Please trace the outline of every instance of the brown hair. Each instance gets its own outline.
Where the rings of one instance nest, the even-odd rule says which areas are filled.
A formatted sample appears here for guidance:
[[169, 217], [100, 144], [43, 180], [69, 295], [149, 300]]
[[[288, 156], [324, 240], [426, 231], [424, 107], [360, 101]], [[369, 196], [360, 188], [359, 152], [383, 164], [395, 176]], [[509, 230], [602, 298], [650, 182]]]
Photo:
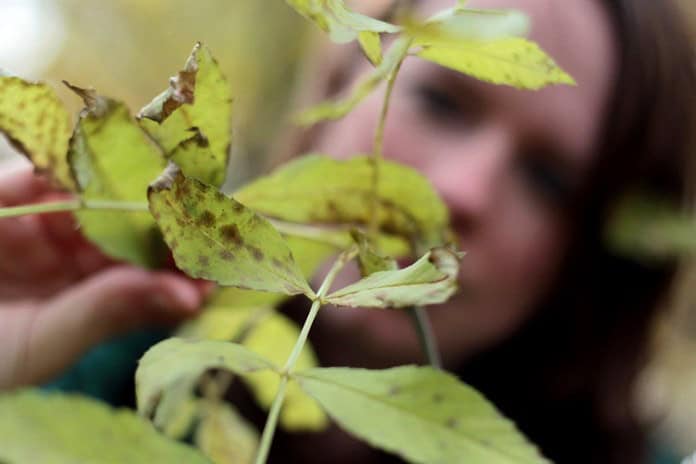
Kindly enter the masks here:
[[553, 292], [532, 319], [511, 338], [462, 368], [462, 376], [483, 391], [536, 442], [547, 456], [558, 462], [598, 462], [609, 463], [642, 462], [645, 450], [645, 438], [632, 406], [635, 381], [647, 360], [652, 330], [659, 309], [665, 306], [667, 294], [678, 264], [676, 259], [646, 262], [612, 252], [603, 238], [606, 225], [619, 200], [629, 191], [648, 190], [684, 207], [693, 203], [693, 131], [696, 127], [696, 76], [694, 53], [686, 28], [671, 0], [601, 0], [611, 18], [618, 43], [619, 70], [604, 121], [599, 155], [590, 183], [573, 220], [574, 236]]

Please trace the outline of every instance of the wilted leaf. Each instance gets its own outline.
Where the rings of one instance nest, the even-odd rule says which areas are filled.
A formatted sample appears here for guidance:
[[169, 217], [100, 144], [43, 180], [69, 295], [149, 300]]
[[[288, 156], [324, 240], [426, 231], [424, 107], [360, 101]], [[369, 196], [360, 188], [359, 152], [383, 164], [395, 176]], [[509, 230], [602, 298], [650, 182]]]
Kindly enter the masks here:
[[193, 464], [210, 462], [194, 449], [167, 439], [158, 433], [149, 423], [128, 410], [115, 410], [94, 400], [74, 395], [44, 394], [33, 391], [23, 391], [0, 396], [0, 461], [15, 464], [63, 464], [84, 463], [107, 464], [143, 464], [183, 462]]
[[75, 190], [75, 186], [66, 157], [72, 126], [70, 115], [51, 87], [42, 83], [31, 83], [16, 77], [0, 77], [0, 132], [6, 136], [11, 144], [31, 160], [38, 171], [48, 174], [58, 185], [68, 190]]
[[[148, 186], [160, 173], [165, 163], [159, 152], [131, 117], [124, 104], [99, 96], [93, 91], [69, 86], [84, 99], [87, 106], [81, 114], [70, 143], [68, 158], [83, 198], [87, 200], [102, 200], [146, 204]], [[158, 237], [154, 220], [147, 211], [133, 212], [84, 210], [76, 213], [84, 234], [110, 256], [144, 266], [156, 266], [158, 262], [156, 254]]]
[[329, 34], [332, 40], [337, 43], [345, 43], [357, 39], [359, 34], [366, 31], [377, 33], [394, 33], [399, 31], [400, 27], [355, 12], [347, 8], [343, 0], [286, 0], [289, 5], [302, 15], [313, 22], [320, 28]]
[[178, 267], [192, 277], [212, 280], [224, 285], [257, 290], [290, 294], [313, 294], [306, 281], [302, 276], [287, 245], [277, 231], [266, 220], [233, 199], [225, 196], [215, 188], [185, 177], [173, 163], [149, 189], [150, 210], [157, 221], [172, 252]]
[[364, 307], [398, 307], [435, 304], [445, 302], [456, 290], [456, 284], [460, 258], [458, 254], [446, 248], [438, 248], [430, 251], [413, 264], [401, 270], [376, 272], [351, 285], [343, 288], [329, 295], [324, 299], [329, 303], [339, 306]]
[[406, 366], [381, 371], [341, 368], [316, 369], [294, 374], [302, 388], [319, 401], [323, 408], [345, 429], [372, 445], [394, 453], [410, 462], [423, 463], [509, 464], [547, 462], [516, 428], [513, 423], [503, 417], [484, 397], [449, 374], [427, 367]]
[[[244, 346], [256, 353], [265, 357], [277, 365], [283, 365], [289, 356], [299, 336], [300, 331], [296, 324], [283, 315], [276, 312], [272, 312], [258, 323], [248, 334], [243, 341]], [[287, 386], [285, 399], [280, 415], [280, 423], [286, 430], [322, 430], [328, 423], [326, 416], [313, 399], [309, 397], [299, 388], [295, 382], [291, 381]], [[279, 376], [271, 372], [259, 372], [246, 375], [243, 379], [253, 391], [259, 403], [266, 408], [269, 408], [276, 394], [280, 381]], [[297, 361], [294, 369], [298, 370], [316, 367], [318, 363], [314, 352], [310, 345], [306, 344]]]
[[207, 341], [187, 340], [176, 338], [170, 338], [154, 346], [147, 351], [140, 360], [136, 373], [136, 389], [138, 410], [142, 415], [150, 416], [162, 395], [163, 391], [181, 382], [185, 382], [191, 379], [196, 379], [208, 369], [224, 369], [240, 375], [244, 375], [254, 372], [266, 370], [274, 371], [278, 370], [272, 363], [242, 346], [237, 344], [215, 341]]
[[537, 89], [553, 84], [565, 84], [574, 85], [575, 81], [567, 74], [536, 44], [525, 39], [512, 37], [489, 40], [460, 40], [456, 42], [446, 41], [442, 43], [434, 41], [416, 53], [422, 58], [472, 76], [478, 79], [496, 84], [504, 84], [524, 89]]
[[401, 37], [395, 41], [385, 54], [380, 64], [369, 74], [358, 82], [346, 97], [333, 101], [323, 102], [298, 114], [294, 119], [298, 124], [306, 126], [312, 125], [325, 120], [333, 120], [342, 118], [351, 111], [385, 80], [396, 68], [408, 52], [410, 42], [409, 38]]
[[[267, 217], [300, 224], [353, 227], [360, 224], [365, 225], [369, 224], [371, 209], [372, 187], [372, 163], [367, 157], [362, 156], [342, 161], [319, 155], [309, 155], [293, 161], [283, 166], [270, 175], [257, 180], [235, 193], [235, 198]], [[379, 170], [378, 203], [377, 219], [380, 230], [384, 233], [397, 235], [428, 248], [441, 245], [448, 235], [448, 211], [427, 179], [413, 169], [390, 161], [381, 161]]]
[[529, 19], [524, 13], [512, 10], [471, 9], [459, 7], [453, 7], [439, 12], [423, 23], [410, 22], [404, 26], [404, 32], [413, 39], [413, 45], [455, 45], [462, 40], [478, 40], [485, 41], [507, 37], [526, 36], [529, 30]]
[[367, 57], [373, 65], [378, 66], [382, 61], [382, 51], [380, 37], [378, 33], [369, 31], [360, 32], [358, 39], [361, 47]]
[[[202, 133], [209, 145], [206, 150], [201, 150], [195, 155], [204, 158], [201, 163], [193, 167], [188, 163], [182, 166], [185, 173], [211, 185], [220, 186], [224, 181], [231, 137], [231, 126], [232, 100], [230, 88], [218, 65], [207, 48], [198, 43], [194, 48], [183, 69], [178, 75], [170, 79], [170, 87], [141, 110], [138, 116], [142, 125], [161, 146], [168, 155], [174, 155], [176, 149], [185, 141], [191, 139], [191, 129]], [[193, 159], [187, 158], [194, 164]]]
[[243, 418], [228, 404], [216, 402], [205, 403], [203, 416], [197, 429], [194, 440], [197, 447], [216, 464], [249, 464], [253, 462], [259, 441], [259, 435], [256, 429]]

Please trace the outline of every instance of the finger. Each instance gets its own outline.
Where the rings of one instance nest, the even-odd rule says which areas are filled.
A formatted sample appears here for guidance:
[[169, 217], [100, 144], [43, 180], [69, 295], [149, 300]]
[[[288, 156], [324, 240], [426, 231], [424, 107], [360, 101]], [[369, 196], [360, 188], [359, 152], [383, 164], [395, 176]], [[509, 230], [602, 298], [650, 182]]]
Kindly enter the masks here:
[[124, 266], [103, 271], [80, 284], [65, 291], [30, 315], [31, 321], [14, 324], [26, 334], [19, 339], [24, 339], [25, 344], [13, 375], [15, 385], [35, 383], [46, 380], [59, 373], [91, 347], [109, 338], [133, 329], [173, 323], [194, 315], [202, 300], [202, 295], [193, 283], [188, 279], [167, 273], [155, 273]]
[[0, 205], [12, 206], [31, 202], [41, 194], [50, 190], [50, 185], [47, 179], [36, 175], [31, 164], [22, 158], [18, 158], [14, 160], [0, 163]]

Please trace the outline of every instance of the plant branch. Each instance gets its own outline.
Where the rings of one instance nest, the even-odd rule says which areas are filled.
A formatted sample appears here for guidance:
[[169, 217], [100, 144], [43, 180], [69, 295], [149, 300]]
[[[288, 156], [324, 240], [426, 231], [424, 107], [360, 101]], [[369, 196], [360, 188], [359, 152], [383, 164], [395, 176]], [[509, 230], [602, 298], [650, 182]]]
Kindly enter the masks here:
[[33, 214], [39, 214], [85, 210], [110, 210], [127, 211], [131, 212], [136, 211], [148, 211], [148, 204], [143, 202], [130, 202], [107, 200], [87, 200], [76, 198], [76, 199], [54, 202], [41, 203], [4, 208], [0, 208], [0, 218], [7, 218]]
[[409, 313], [412, 318], [414, 327], [418, 335], [422, 349], [430, 366], [437, 369], [442, 369], [442, 363], [436, 340], [429, 319], [426, 309], [421, 306], [415, 306], [408, 309]]
[[313, 301], [311, 308], [302, 328], [299, 336], [281, 372], [282, 377], [280, 385], [265, 424], [258, 452], [255, 460], [255, 464], [265, 464], [277, 424], [281, 407], [284, 400], [286, 388], [291, 373], [306, 343], [310, 330], [322, 304], [324, 296], [329, 292], [330, 288], [339, 272], [357, 253], [357, 247], [352, 247], [342, 253], [335, 262], [322, 283]]
[[410, 41], [404, 50], [404, 55], [400, 57], [394, 69], [389, 74], [387, 80], [387, 86], [384, 97], [377, 127], [375, 131], [372, 156], [370, 158], [372, 166], [372, 192], [370, 210], [370, 221], [368, 231], [368, 236], [374, 238], [377, 232], [378, 226], [378, 217], [377, 213], [379, 200], [378, 199], [378, 188], [380, 173], [380, 169], [379, 164], [383, 157], [384, 135], [387, 117], [390, 106], [391, 99], [395, 82], [403, 62], [407, 55], [410, 45]]

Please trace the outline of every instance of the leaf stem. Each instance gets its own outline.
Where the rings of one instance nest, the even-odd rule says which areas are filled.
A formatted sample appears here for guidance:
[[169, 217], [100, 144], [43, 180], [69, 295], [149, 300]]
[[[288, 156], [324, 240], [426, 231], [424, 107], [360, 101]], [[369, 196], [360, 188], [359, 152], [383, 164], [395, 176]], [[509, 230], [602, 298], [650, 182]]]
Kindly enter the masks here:
[[76, 198], [69, 200], [34, 204], [18, 206], [14, 207], [0, 208], [0, 218], [7, 218], [33, 214], [39, 214], [85, 210], [108, 210], [131, 211], [148, 211], [148, 204], [144, 202], [131, 202], [108, 200], [88, 200]]
[[309, 332], [322, 304], [323, 297], [328, 293], [333, 282], [340, 271], [357, 253], [357, 247], [353, 247], [341, 253], [326, 276], [319, 289], [313, 302], [308, 315], [304, 323], [299, 336], [283, 368], [281, 382], [265, 424], [258, 452], [255, 460], [255, 464], [265, 464], [277, 424], [281, 407], [284, 400], [286, 388], [291, 373], [307, 340]]
[[378, 206], [379, 202], [378, 195], [378, 188], [380, 173], [380, 162], [383, 156], [384, 135], [387, 117], [390, 106], [391, 99], [395, 82], [400, 69], [410, 47], [410, 42], [404, 49], [405, 53], [399, 59], [396, 65], [387, 78], [387, 86], [384, 97], [377, 127], [375, 131], [372, 156], [370, 158], [372, 166], [372, 192], [370, 210], [370, 219], [368, 232], [368, 236], [375, 237], [378, 229]]
[[425, 308], [421, 306], [415, 306], [408, 309], [413, 320], [415, 329], [417, 333], [423, 350], [429, 365], [437, 369], [442, 369], [442, 363], [440, 354], [437, 345], [436, 337], [435, 337]]

